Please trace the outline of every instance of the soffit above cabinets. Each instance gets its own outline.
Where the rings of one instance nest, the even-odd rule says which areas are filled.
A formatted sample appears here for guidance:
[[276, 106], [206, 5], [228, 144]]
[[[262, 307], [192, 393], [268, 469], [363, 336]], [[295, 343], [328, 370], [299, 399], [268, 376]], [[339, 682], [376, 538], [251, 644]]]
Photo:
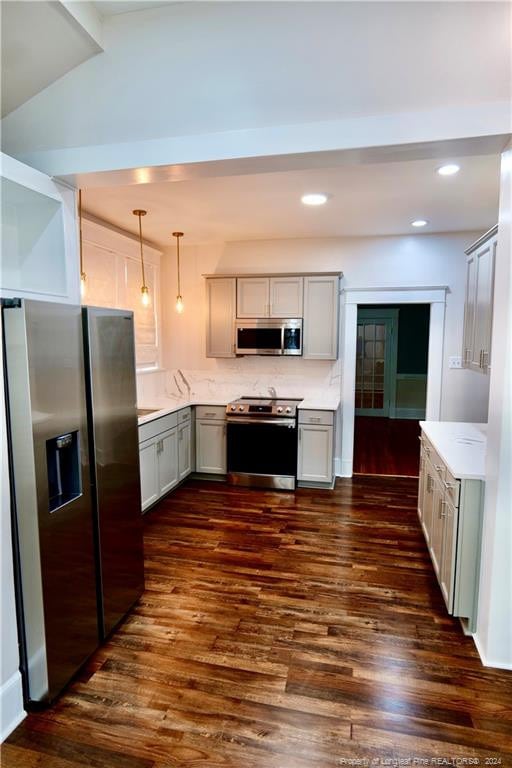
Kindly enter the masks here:
[[202, 274], [203, 278], [213, 279], [218, 278], [255, 278], [298, 277], [332, 276], [343, 277], [343, 272], [339, 271], [304, 272], [303, 270], [299, 272], [273, 273], [266, 272], [254, 273], [230, 273], [222, 274], [218, 273], [208, 274]]

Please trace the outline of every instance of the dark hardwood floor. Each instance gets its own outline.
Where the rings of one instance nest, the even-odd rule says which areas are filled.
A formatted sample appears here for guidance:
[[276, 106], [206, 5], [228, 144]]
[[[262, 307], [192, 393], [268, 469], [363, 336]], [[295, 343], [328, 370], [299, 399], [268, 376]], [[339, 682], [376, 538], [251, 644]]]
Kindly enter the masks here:
[[512, 765], [512, 673], [485, 668], [481, 664], [471, 639], [463, 636], [458, 621], [447, 616], [416, 517], [416, 480], [361, 477], [337, 482], [335, 492], [301, 490], [294, 494], [230, 488], [220, 483], [187, 482], [145, 518], [146, 591], [136, 608], [51, 709], [29, 716], [3, 745], [2, 768], [166, 768], [207, 766], [213, 768], [315, 768], [347, 765], [347, 760], [406, 760], [435, 758], [456, 761], [479, 758], [480, 765]]
[[420, 448], [419, 439], [420, 432], [419, 421], [406, 419], [392, 419], [381, 417], [356, 416], [355, 421], [354, 444], [354, 472], [360, 474], [401, 476], [410, 477], [418, 477], [419, 467]]

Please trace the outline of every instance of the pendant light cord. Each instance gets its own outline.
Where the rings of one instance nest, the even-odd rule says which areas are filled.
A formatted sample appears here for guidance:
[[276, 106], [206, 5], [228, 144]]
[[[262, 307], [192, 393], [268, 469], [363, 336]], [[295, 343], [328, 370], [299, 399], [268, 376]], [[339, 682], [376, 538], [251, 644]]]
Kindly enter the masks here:
[[82, 229], [82, 191], [83, 190], [79, 189], [78, 194], [78, 201], [79, 223], [79, 240], [80, 262], [80, 277], [82, 278], [84, 274], [83, 269], [83, 252]]
[[179, 246], [180, 238], [178, 235], [177, 240], [177, 257], [178, 289], [178, 296], [181, 296], [180, 281], [180, 251]]
[[146, 287], [145, 276], [144, 260], [143, 253], [142, 228], [141, 223], [141, 214], [139, 211], [138, 215], [139, 223], [139, 232], [140, 248], [141, 258], [142, 276], [143, 288]]

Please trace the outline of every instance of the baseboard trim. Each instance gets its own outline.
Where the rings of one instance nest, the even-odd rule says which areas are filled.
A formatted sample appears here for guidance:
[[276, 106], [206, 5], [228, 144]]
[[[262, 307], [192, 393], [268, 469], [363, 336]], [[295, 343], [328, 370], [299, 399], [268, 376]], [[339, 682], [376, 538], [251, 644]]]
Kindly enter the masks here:
[[21, 675], [18, 669], [0, 688], [0, 742], [1, 744], [23, 720], [27, 716], [23, 706], [23, 696]]
[[512, 670], [512, 662], [502, 662], [493, 660], [487, 658], [485, 654], [480, 640], [477, 634], [473, 632], [472, 638], [478, 653], [481, 661], [484, 666], [499, 669], [508, 670]]

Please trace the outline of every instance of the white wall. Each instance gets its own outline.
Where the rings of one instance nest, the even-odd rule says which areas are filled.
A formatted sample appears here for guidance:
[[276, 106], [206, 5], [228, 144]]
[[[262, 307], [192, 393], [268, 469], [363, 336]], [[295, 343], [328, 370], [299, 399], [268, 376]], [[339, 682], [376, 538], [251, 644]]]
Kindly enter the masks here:
[[230, 360], [206, 359], [205, 354], [205, 285], [202, 273], [344, 271], [342, 286], [346, 288], [424, 286], [448, 286], [446, 314], [441, 418], [446, 420], [487, 421], [488, 377], [471, 371], [447, 369], [448, 356], [461, 355], [465, 282], [465, 248], [482, 233], [468, 232], [442, 235], [416, 235], [404, 237], [284, 240], [240, 242], [203, 246], [182, 246], [182, 289], [186, 311], [180, 316], [173, 310], [176, 291], [176, 269], [175, 252], [171, 247], [162, 257], [162, 274], [164, 347], [163, 360], [165, 368], [200, 369], [220, 373], [236, 370], [242, 373], [275, 371], [277, 366], [288, 373], [324, 379], [335, 371], [333, 363], [298, 360], [271, 360], [241, 358]]
[[[12, 545], [11, 540], [10, 497], [6, 432], [2, 347], [0, 343], [0, 434], [1, 438], [0, 451], [1, 548], [1, 619], [0, 694], [0, 742], [8, 735], [24, 717], [21, 677], [19, 670], [18, 637], [17, 633], [13, 573]], [[0, 318], [0, 339], [1, 337], [1, 316]]]

